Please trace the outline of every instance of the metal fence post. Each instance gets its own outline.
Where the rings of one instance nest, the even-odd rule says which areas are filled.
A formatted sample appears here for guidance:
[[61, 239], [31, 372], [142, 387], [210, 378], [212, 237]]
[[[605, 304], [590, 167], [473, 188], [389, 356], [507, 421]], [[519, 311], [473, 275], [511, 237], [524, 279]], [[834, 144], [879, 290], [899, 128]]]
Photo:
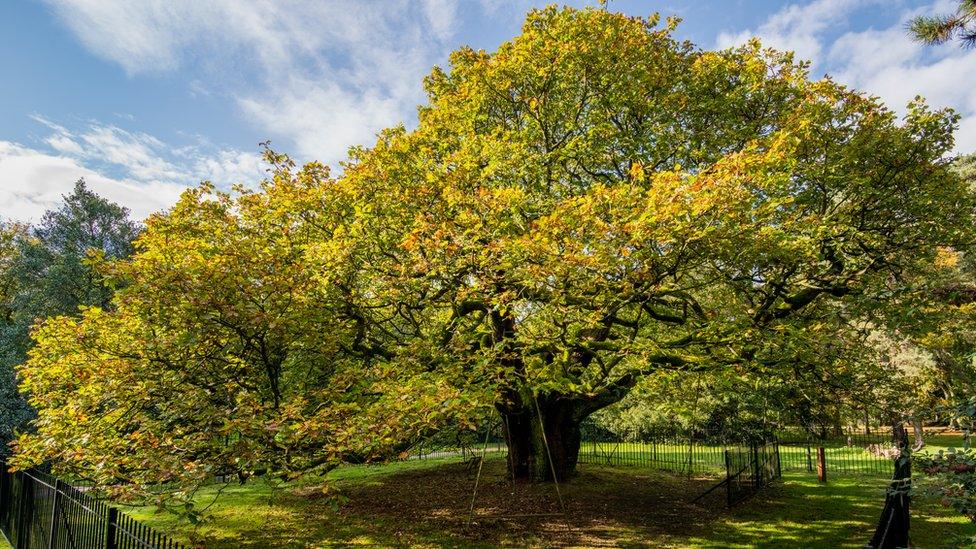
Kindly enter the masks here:
[[774, 442], [774, 448], [776, 463], [776, 472], [777, 478], [782, 478], [782, 471], [780, 450], [778, 442]]
[[31, 536], [31, 517], [33, 513], [33, 487], [32, 478], [21, 471], [21, 499], [19, 508], [20, 514], [18, 518], [17, 540], [10, 540], [16, 544], [17, 549], [28, 549]]
[[752, 443], [752, 484], [755, 489], [758, 490], [763, 487], [765, 479], [763, 479], [762, 470], [759, 461], [759, 445]]
[[726, 481], [727, 508], [731, 508], [733, 504], [732, 473], [732, 465], [730, 452], [727, 448], [724, 452], [726, 469], [727, 474]]
[[109, 507], [108, 510], [106, 524], [106, 528], [105, 549], [118, 549], [118, 529], [117, 525], [118, 521], [118, 510], [114, 507]]
[[0, 461], [0, 529], [7, 530], [7, 519], [9, 512], [11, 500], [10, 495], [10, 480], [5, 461]]
[[54, 486], [54, 493], [52, 499], [52, 512], [50, 528], [48, 549], [54, 549], [57, 545], [57, 538], [60, 525], [59, 521], [59, 517], [61, 505], [61, 490], [62, 488], [60, 479], [55, 479]]
[[808, 468], [808, 472], [813, 472], [812, 457], [811, 453], [812, 454], [810, 445], [808, 443], [807, 448], [807, 456]]

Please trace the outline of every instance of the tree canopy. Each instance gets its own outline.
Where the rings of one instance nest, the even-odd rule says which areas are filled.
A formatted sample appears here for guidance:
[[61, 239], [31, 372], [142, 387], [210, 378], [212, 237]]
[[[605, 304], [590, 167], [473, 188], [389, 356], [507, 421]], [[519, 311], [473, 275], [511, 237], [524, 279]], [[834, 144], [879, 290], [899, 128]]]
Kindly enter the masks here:
[[0, 453], [5, 453], [15, 430], [24, 428], [31, 414], [22, 397], [17, 394], [13, 367], [23, 362], [31, 345], [29, 333], [33, 325], [48, 317], [62, 315], [76, 315], [80, 308], [90, 306], [110, 308], [113, 289], [107, 285], [95, 267], [98, 261], [125, 258], [131, 251], [131, 242], [138, 233], [138, 227], [130, 220], [125, 209], [98, 196], [88, 189], [83, 180], [79, 180], [59, 208], [48, 211], [36, 226], [11, 224], [0, 227], [0, 350]]
[[111, 310], [91, 306], [80, 318], [47, 321], [21, 374], [38, 414], [37, 433], [19, 439], [20, 465], [51, 459], [104, 479], [197, 481], [213, 470], [302, 472], [350, 460], [391, 456], [445, 421], [464, 421], [493, 406], [503, 420], [514, 475], [537, 478], [570, 475], [575, 467], [583, 419], [620, 399], [646, 374], [664, 371], [782, 369], [815, 357], [845, 316], [871, 314], [904, 290], [906, 275], [971, 238], [973, 195], [948, 163], [957, 116], [913, 101], [902, 120], [876, 99], [828, 80], [810, 81], [805, 63], [756, 43], [712, 52], [673, 38], [674, 21], [633, 18], [596, 9], [550, 8], [529, 13], [521, 34], [492, 53], [462, 47], [424, 80], [428, 96], [416, 127], [384, 130], [373, 147], [353, 149], [338, 178], [316, 162], [297, 169], [287, 157], [268, 151], [273, 175], [256, 191], [218, 192], [208, 185], [186, 193], [174, 209], [149, 220], [131, 261], [112, 264], [112, 277], [121, 288]]

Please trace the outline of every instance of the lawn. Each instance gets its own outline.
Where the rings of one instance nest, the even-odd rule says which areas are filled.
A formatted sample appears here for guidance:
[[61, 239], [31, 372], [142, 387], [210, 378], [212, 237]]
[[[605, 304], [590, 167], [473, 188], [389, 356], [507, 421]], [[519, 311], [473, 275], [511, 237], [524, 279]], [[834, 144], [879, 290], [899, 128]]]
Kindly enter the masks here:
[[[330, 473], [331, 487], [350, 499], [335, 511], [319, 483], [309, 481], [277, 486], [260, 479], [243, 486], [207, 487], [198, 499], [206, 505], [222, 489], [221, 497], [210, 507], [211, 520], [196, 528], [177, 522], [172, 516], [146, 507], [127, 510], [132, 516], [184, 539], [202, 541], [205, 547], [322, 547], [349, 544], [488, 547], [501, 545], [526, 546], [784, 547], [859, 547], [869, 538], [882, 506], [885, 481], [877, 476], [839, 476], [822, 486], [809, 473], [789, 472], [779, 484], [730, 511], [723, 509], [721, 492], [694, 506], [688, 502], [710, 485], [714, 478], [683, 476], [636, 468], [585, 464], [575, 480], [560, 487], [567, 511], [562, 515], [553, 485], [513, 485], [506, 476], [503, 458], [486, 460], [472, 520], [468, 516], [475, 474], [455, 458], [416, 460], [387, 465], [344, 467]], [[959, 536], [976, 536], [976, 527], [946, 509], [928, 502], [915, 501], [912, 511], [912, 536], [918, 547], [958, 546]]]

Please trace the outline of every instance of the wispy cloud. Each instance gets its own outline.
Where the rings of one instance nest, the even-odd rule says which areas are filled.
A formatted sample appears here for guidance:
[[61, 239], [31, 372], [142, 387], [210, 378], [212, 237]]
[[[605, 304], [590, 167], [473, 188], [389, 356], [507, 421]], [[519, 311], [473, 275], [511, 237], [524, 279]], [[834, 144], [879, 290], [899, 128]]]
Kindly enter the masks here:
[[162, 210], [172, 205], [186, 187], [179, 184], [160, 181], [142, 182], [109, 177], [83, 165], [73, 158], [55, 153], [40, 151], [9, 141], [0, 141], [0, 200], [0, 217], [22, 221], [37, 221], [47, 209], [54, 207], [60, 202], [62, 195], [69, 193], [74, 182], [83, 177], [94, 191], [110, 200], [128, 207], [135, 218], [141, 219], [153, 212]]
[[[370, 143], [379, 129], [413, 118], [415, 106], [423, 99], [421, 79], [435, 62], [443, 61], [455, 44], [459, 4], [451, 0], [406, 0], [346, 2], [300, 1], [295, 2], [216, 0], [153, 0], [142, 2], [95, 0], [47, 0], [59, 17], [90, 51], [121, 66], [130, 75], [188, 69], [202, 76], [193, 80], [194, 93], [220, 93], [235, 101], [243, 115], [270, 133], [269, 137], [284, 137], [300, 156], [333, 162], [343, 158], [349, 145]], [[484, 9], [476, 2], [463, 3], [466, 9]]]
[[69, 158], [91, 168], [118, 175], [128, 180], [139, 182], [164, 182], [191, 186], [203, 180], [209, 180], [220, 186], [228, 186], [235, 183], [254, 184], [264, 176], [264, 170], [259, 152], [217, 147], [201, 136], [192, 136], [192, 144], [175, 147], [147, 133], [126, 130], [117, 126], [94, 121], [83, 124], [78, 130], [71, 130], [36, 113], [30, 117], [53, 132], [42, 140], [56, 153]]
[[817, 62], [822, 59], [825, 45], [822, 37], [828, 32], [844, 24], [853, 10], [872, 4], [879, 4], [881, 0], [815, 0], [808, 3], [790, 4], [768, 17], [757, 29], [748, 29], [736, 32], [721, 32], [716, 41], [718, 48], [724, 48], [743, 43], [754, 36], [760, 37], [764, 44], [782, 50], [795, 51], [799, 59]]
[[43, 146], [32, 147], [9, 141], [0, 141], [0, 217], [22, 220], [38, 219], [45, 209], [55, 206], [76, 180], [84, 177], [97, 192], [129, 208], [135, 217], [142, 218], [151, 213], [171, 206], [183, 190], [206, 179], [222, 187], [237, 183], [254, 184], [265, 175], [265, 167], [258, 152], [217, 147], [196, 135], [190, 145], [174, 147], [149, 134], [131, 131], [109, 124], [89, 122], [74, 130], [39, 115], [31, 115], [33, 119], [50, 132], [39, 141]]
[[900, 111], [915, 95], [923, 95], [933, 107], [953, 107], [963, 116], [956, 136], [956, 149], [961, 152], [976, 151], [976, 70], [976, 51], [963, 49], [950, 44], [936, 47], [926, 47], [914, 42], [907, 33], [906, 23], [918, 13], [948, 13], [955, 8], [950, 0], [943, 0], [914, 9], [902, 9], [895, 23], [887, 28], [839, 31], [857, 10], [878, 2], [871, 0], [817, 0], [804, 5], [790, 5], [773, 14], [755, 30], [721, 34], [716, 41], [720, 48], [741, 43], [753, 36], [759, 36], [764, 44], [781, 49], [795, 50], [800, 58], [812, 60], [816, 75], [822, 71], [828, 73], [838, 81], [880, 97], [889, 107]]

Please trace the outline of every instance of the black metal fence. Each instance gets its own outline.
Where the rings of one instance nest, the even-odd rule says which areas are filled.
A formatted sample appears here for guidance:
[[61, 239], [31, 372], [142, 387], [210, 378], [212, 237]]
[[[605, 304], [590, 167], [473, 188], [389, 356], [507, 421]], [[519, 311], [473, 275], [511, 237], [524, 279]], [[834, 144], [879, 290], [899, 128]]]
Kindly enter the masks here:
[[732, 447], [725, 450], [725, 459], [727, 475], [726, 482], [727, 505], [730, 507], [758, 492], [782, 476], [782, 472], [779, 445], [774, 442], [770, 443]]
[[[726, 470], [725, 449], [743, 445], [741, 439], [693, 434], [648, 435], [630, 440], [608, 434], [589, 437], [581, 444], [579, 463], [618, 466], [643, 467], [691, 475], [722, 475]], [[783, 471], [801, 471], [813, 473], [817, 468], [817, 449], [823, 447], [826, 467], [834, 475], [865, 475], [887, 477], [893, 472], [893, 457], [896, 453], [889, 428], [875, 428], [870, 435], [852, 432], [820, 435], [801, 430], [783, 430], [758, 439], [758, 443], [777, 441], [780, 466]]]
[[52, 476], [33, 469], [14, 473], [7, 472], [7, 464], [0, 462], [0, 529], [14, 549], [183, 549], [183, 545], [125, 515], [95, 496]]
[[[649, 430], [633, 436], [623, 436], [605, 429], [585, 424], [578, 460], [582, 464], [647, 468], [681, 474], [724, 478], [727, 471], [726, 450], [732, 448], [747, 448], [754, 444], [776, 443], [778, 466], [782, 471], [817, 473], [818, 448], [824, 448], [824, 464], [831, 475], [861, 475], [889, 477], [893, 470], [894, 447], [890, 427], [872, 427], [870, 434], [852, 428], [836, 432], [798, 427], [774, 429], [766, 433], [730, 434], [726, 432], [710, 433], [699, 430]], [[445, 431], [412, 449], [411, 458], [466, 458], [478, 455], [484, 450], [493, 454], [507, 451], [498, 422], [488, 423], [477, 431]]]
[[782, 466], [784, 470], [815, 472], [817, 467], [817, 456], [818, 448], [824, 448], [825, 467], [833, 475], [867, 475], [888, 477], [893, 473], [893, 461], [897, 451], [892, 441], [891, 427], [876, 427], [868, 434], [849, 431], [845, 432], [813, 434], [807, 431], [797, 430], [784, 430], [777, 435], [781, 450]]
[[583, 441], [579, 455], [579, 463], [590, 464], [643, 467], [689, 475], [696, 474], [710, 475], [722, 473], [725, 469], [724, 454], [725, 444], [717, 441], [685, 439], [675, 437], [638, 441]]

